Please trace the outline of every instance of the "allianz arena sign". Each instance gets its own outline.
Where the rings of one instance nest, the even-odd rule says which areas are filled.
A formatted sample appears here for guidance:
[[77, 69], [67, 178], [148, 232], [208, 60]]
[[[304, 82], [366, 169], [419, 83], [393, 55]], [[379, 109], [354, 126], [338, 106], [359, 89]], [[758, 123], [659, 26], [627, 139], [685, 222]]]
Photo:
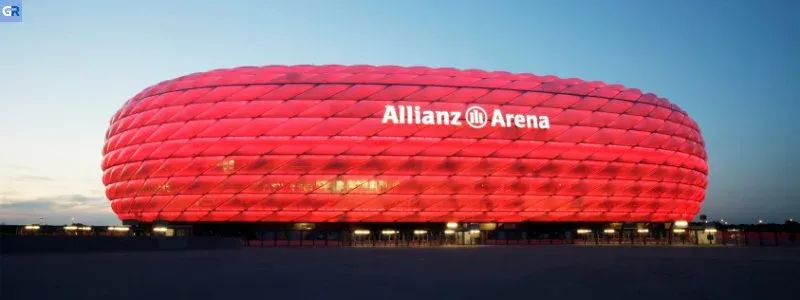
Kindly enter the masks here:
[[490, 116], [486, 110], [479, 106], [470, 106], [464, 111], [432, 110], [422, 110], [420, 106], [400, 105], [386, 105], [382, 120], [382, 124], [436, 125], [441, 126], [461, 126], [465, 123], [472, 128], [479, 129], [487, 126], [491, 127], [510, 128], [533, 129], [549, 129], [550, 125], [549, 116], [544, 116], [504, 113], [499, 109], [493, 109]]

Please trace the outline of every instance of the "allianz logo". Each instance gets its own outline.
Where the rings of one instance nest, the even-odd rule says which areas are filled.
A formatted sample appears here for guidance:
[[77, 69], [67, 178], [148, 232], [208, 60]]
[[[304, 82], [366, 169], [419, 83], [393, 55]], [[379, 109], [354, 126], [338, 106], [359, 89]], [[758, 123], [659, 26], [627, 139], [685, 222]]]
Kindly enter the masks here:
[[479, 129], [488, 126], [492, 127], [511, 128], [515, 127], [518, 128], [549, 129], [550, 125], [549, 116], [544, 116], [503, 113], [500, 109], [496, 109], [492, 110], [491, 117], [481, 106], [469, 106], [464, 112], [460, 111], [422, 110], [420, 106], [400, 105], [386, 105], [382, 120], [382, 124], [402, 124], [425, 125], [452, 126], [461, 126], [465, 123], [472, 128]]

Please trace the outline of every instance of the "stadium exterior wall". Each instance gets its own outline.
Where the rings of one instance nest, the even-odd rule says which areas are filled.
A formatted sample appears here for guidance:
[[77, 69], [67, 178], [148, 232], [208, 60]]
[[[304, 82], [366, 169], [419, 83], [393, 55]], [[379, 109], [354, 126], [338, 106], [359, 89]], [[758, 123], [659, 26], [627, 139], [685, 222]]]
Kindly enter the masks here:
[[134, 96], [112, 117], [103, 152], [103, 181], [114, 212], [123, 220], [185, 222], [528, 222], [662, 222], [693, 219], [705, 197], [708, 169], [704, 142], [697, 124], [679, 107], [655, 95], [615, 85], [554, 77], [444, 68], [380, 66], [300, 65], [233, 68], [192, 74], [156, 84]]

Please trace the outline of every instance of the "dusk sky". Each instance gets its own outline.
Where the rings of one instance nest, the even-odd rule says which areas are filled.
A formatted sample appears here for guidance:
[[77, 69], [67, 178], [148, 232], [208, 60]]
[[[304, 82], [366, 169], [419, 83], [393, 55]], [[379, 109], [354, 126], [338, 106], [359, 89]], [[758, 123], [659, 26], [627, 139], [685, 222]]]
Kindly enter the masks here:
[[712, 219], [724, 218], [736, 222], [753, 222], [759, 217], [776, 222], [800, 215], [800, 180], [798, 174], [800, 91], [800, 1], [724, 1], [720, 0], [626, 1], [501, 1], [430, 0], [410, 1], [266, 1], [199, 1], [74, 1], [40, 0], [23, 2], [23, 23], [0, 23], [0, 91], [0, 223], [37, 223], [42, 216], [50, 224], [67, 224], [73, 216], [77, 222], [97, 224], [119, 223], [105, 197], [100, 168], [104, 136], [111, 116], [128, 99], [141, 90], [160, 81], [195, 72], [246, 65], [293, 64], [364, 64], [472, 68], [573, 77], [621, 84], [665, 97], [683, 108], [699, 124], [707, 144], [710, 172], [708, 194], [702, 211]]

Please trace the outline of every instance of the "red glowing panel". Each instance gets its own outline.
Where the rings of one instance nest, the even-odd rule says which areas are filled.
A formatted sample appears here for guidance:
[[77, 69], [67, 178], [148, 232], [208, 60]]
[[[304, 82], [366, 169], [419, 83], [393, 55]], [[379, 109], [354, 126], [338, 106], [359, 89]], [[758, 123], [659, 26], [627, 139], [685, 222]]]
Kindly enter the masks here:
[[111, 206], [120, 219], [190, 222], [431, 222], [460, 221], [483, 222], [558, 221], [668, 221], [693, 218], [704, 200], [708, 173], [705, 145], [696, 123], [675, 105], [654, 95], [616, 85], [547, 76], [441, 68], [378, 66], [303, 65], [235, 68], [198, 73], [156, 84], [133, 97], [112, 117], [104, 148], [103, 179]]

